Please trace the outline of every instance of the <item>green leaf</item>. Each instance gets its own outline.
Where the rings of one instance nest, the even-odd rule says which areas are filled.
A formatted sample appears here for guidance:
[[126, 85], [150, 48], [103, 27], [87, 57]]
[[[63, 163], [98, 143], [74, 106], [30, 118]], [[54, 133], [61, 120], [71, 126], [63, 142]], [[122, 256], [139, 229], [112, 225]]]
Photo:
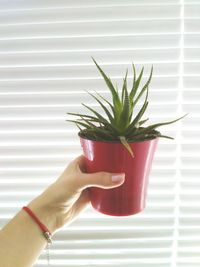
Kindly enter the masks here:
[[92, 119], [96, 118], [96, 117], [88, 115], [86, 115], [78, 113], [73, 113], [69, 112], [66, 114], [78, 116], [83, 116], [89, 118], [94, 118]]
[[85, 118], [82, 118], [86, 124], [87, 124], [92, 127], [89, 127], [93, 129], [94, 129], [96, 133], [100, 133], [106, 135], [108, 137], [113, 137], [113, 135], [108, 131], [107, 131], [104, 129], [98, 127], [89, 121], [84, 119]]
[[99, 140], [100, 138], [96, 136], [95, 132], [91, 131], [91, 129], [86, 129], [88, 130], [84, 129], [80, 132], [81, 134], [82, 135], [87, 138], [93, 140]]
[[102, 102], [95, 96], [91, 93], [86, 90], [88, 94], [90, 94], [101, 106], [104, 110], [108, 117], [111, 123], [115, 122], [114, 121], [114, 118], [112, 116], [109, 111], [103, 103], [102, 105]]
[[[135, 66], [132, 62], [133, 71], [134, 77], [133, 75], [133, 80], [132, 91], [134, 87], [135, 87], [136, 77], [136, 71]], [[134, 97], [134, 96], [133, 95], [133, 97]]]
[[[148, 140], [158, 137], [171, 139], [175, 138], [165, 135], [163, 135], [155, 129], [161, 126], [171, 124], [185, 117], [187, 114], [175, 120], [171, 121], [158, 123], [145, 127], [140, 127], [149, 119], [141, 120], [141, 119], [147, 108], [148, 102], [149, 85], [151, 81], [153, 72], [153, 65], [148, 79], [140, 91], [139, 88], [141, 80], [143, 76], [144, 67], [137, 78], [134, 64], [133, 66], [133, 71], [134, 75], [132, 88], [130, 94], [128, 93], [127, 82], [128, 71], [127, 69], [123, 83], [121, 95], [121, 100], [118, 91], [109, 78], [98, 65], [94, 59], [93, 60], [98, 68], [112, 94], [113, 101], [113, 105], [105, 98], [96, 92], [97, 96], [87, 91], [100, 105], [104, 111], [107, 117], [103, 116], [94, 109], [84, 104], [81, 104], [91, 111], [93, 116], [74, 113], [69, 113], [67, 114], [79, 116], [79, 120], [66, 120], [70, 122], [74, 122], [81, 132], [85, 134], [86, 137], [95, 139], [96, 140], [103, 140], [107, 141], [112, 140], [119, 140], [133, 157], [133, 152], [129, 143], [130, 139], [133, 142]], [[142, 96], [146, 90], [146, 95], [145, 100], [142, 106], [132, 122], [131, 121], [134, 107]], [[102, 98], [110, 107], [102, 103]], [[139, 91], [138, 97], [136, 95], [139, 89]], [[97, 99], [99, 95], [101, 99]], [[98, 122], [100, 125], [96, 126]], [[86, 129], [82, 129], [83, 126]]]
[[145, 123], [145, 122], [149, 120], [149, 118], [146, 119], [139, 122], [139, 126], [140, 126]]
[[[114, 134], [118, 135], [119, 134], [119, 130], [113, 125], [109, 123], [105, 122], [103, 122], [99, 119], [95, 117], [90, 116], [92, 117], [91, 118], [86, 120], [88, 121], [92, 121], [100, 123], [101, 126], [101, 124], [108, 128], [110, 128], [110, 132], [111, 130]], [[85, 115], [82, 116], [81, 114], [80, 117], [84, 120], [85, 120], [84, 117]]]
[[[142, 69], [140, 73], [138, 78], [137, 79], [133, 84], [133, 86], [129, 96], [130, 100], [130, 102], [133, 102], [133, 100], [139, 87], [140, 82], [143, 74], [144, 68], [143, 66]], [[136, 71], [135, 73], [135, 67], [133, 64], [134, 68], [134, 78], [135, 76]]]
[[[70, 113], [70, 112], [67, 114], [78, 116], [85, 119], [85, 118], [89, 118], [86, 120], [93, 120], [97, 122], [102, 123], [102, 120], [101, 120], [96, 117], [88, 115], [74, 113]], [[104, 121], [104, 124], [108, 124], [110, 123], [105, 123]]]
[[139, 121], [143, 115], [146, 110], [148, 105], [148, 100], [147, 102], [148, 96], [148, 87], [147, 90], [146, 97], [144, 103], [142, 107], [137, 115], [131, 123], [127, 129], [127, 132], [125, 133], [129, 134], [135, 127], [137, 128], [136, 126]]
[[147, 102], [148, 98], [148, 86], [147, 88], [146, 95], [144, 103], [141, 109], [138, 114], [133, 121], [133, 122], [137, 123], [141, 118], [146, 110], [148, 105], [148, 100]]
[[81, 104], [95, 114], [102, 122], [106, 122], [109, 123], [107, 120], [96, 111], [92, 108], [83, 103], [81, 103]]
[[143, 129], [137, 134], [133, 135], [134, 136], [135, 136], [147, 133], [149, 130], [155, 129], [161, 126], [162, 126], [166, 125], [171, 124], [183, 118], [189, 114], [185, 114], [185, 115], [175, 120], [162, 123], [157, 123], [149, 126]]
[[138, 114], [132, 122], [127, 129], [126, 133], [129, 134], [136, 128], [139, 128], [135, 126], [137, 125], [137, 124], [147, 108], [148, 104], [148, 102], [145, 102], [142, 107], [139, 113]]
[[103, 121], [93, 116], [87, 115], [77, 113], [73, 113], [69, 112], [66, 114], [78, 116], [82, 118], [87, 117], [85, 118], [89, 118], [88, 121], [89, 119], [96, 122], [102, 123], [106, 126], [108, 127], [117, 134], [119, 133], [118, 129], [113, 125], [106, 121], [106, 120], [102, 122]]
[[78, 127], [80, 131], [82, 131], [81, 127], [76, 123], [75, 123], [77, 127]]
[[[148, 140], [156, 138], [159, 133], [160, 135], [160, 132], [155, 130], [152, 130], [147, 133], [136, 136], [130, 135], [128, 138], [129, 142], [135, 142]], [[140, 127], [143, 129], [144, 129], [144, 127]]]
[[128, 137], [129, 142], [142, 141], [153, 139], [159, 137], [164, 138], [171, 139], [173, 140], [174, 138], [164, 135], [163, 135], [159, 133], [153, 133], [149, 132], [148, 134], [142, 134], [135, 137], [132, 137], [132, 135], [129, 139]]
[[129, 95], [130, 107], [130, 112], [129, 119], [131, 120], [133, 112], [134, 104], [134, 98], [135, 96], [140, 83], [140, 81], [142, 77], [144, 68], [142, 68], [142, 69], [139, 76], [137, 80], [136, 79], [136, 71], [135, 66], [132, 62], [133, 72], [134, 73], [133, 82], [132, 89]]
[[126, 79], [127, 77], [127, 73], [126, 75], [124, 84], [123, 89], [124, 91], [124, 95], [123, 108], [120, 118], [119, 126], [122, 131], [123, 134], [126, 128], [129, 122], [130, 105], [128, 92], [127, 87]]
[[121, 103], [123, 104], [124, 103], [125, 91], [126, 89], [127, 91], [127, 80], [128, 70], [127, 68], [124, 81], [122, 89], [122, 93], [121, 100], [122, 98]]
[[112, 83], [110, 79], [104, 72], [94, 59], [95, 58], [92, 58], [95, 64], [100, 72], [106, 83], [112, 94], [114, 107], [116, 112], [117, 112], [117, 115], [121, 110], [121, 104], [119, 96]]
[[116, 82], [116, 86], [115, 86], [117, 94], [119, 95], [119, 92], [117, 83]]
[[89, 128], [91, 129], [87, 129], [85, 134], [86, 138], [89, 138], [88, 132], [89, 134], [92, 133], [95, 137], [97, 141], [98, 139], [98, 141], [102, 140], [102, 138], [106, 141], [111, 140], [114, 138], [108, 135], [106, 134], [108, 133], [103, 132], [100, 130], [95, 129], [93, 128]]
[[131, 147], [130, 146], [127, 141], [125, 137], [123, 136], [119, 136], [119, 138], [121, 142], [131, 155], [134, 159], [134, 154]]
[[87, 129], [91, 128], [91, 127], [84, 123], [78, 121], [72, 120], [67, 120], [65, 121], [74, 122], [76, 124], [77, 123], [84, 127], [88, 128]]
[[165, 138], [173, 140], [175, 139], [172, 137], [160, 134], [161, 135], [156, 135], [159, 137]]
[[114, 115], [114, 108], [111, 103], [107, 100], [101, 95], [97, 92], [95, 91], [97, 95], [103, 99], [111, 108], [113, 112]]
[[134, 102], [133, 107], [135, 106], [138, 101], [141, 97], [145, 90], [147, 90], [149, 85], [150, 84], [153, 72], [153, 66], [152, 66], [149, 78], [146, 83], [143, 87], [138, 96]]

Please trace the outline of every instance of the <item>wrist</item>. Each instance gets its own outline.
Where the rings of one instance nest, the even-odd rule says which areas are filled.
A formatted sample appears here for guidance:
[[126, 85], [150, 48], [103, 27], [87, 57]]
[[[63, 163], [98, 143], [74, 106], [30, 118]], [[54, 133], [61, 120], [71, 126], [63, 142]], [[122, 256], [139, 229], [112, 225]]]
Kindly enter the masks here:
[[57, 225], [58, 216], [59, 218], [58, 210], [57, 210], [47, 202], [43, 196], [44, 195], [40, 195], [29, 203], [27, 206], [31, 209], [40, 220], [49, 230], [53, 235], [58, 228]]

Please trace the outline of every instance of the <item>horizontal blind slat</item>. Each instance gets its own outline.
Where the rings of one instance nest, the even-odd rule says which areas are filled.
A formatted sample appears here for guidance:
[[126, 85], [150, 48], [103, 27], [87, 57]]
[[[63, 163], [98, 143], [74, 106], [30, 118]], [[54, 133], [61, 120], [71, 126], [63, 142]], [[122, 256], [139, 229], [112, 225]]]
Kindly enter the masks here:
[[105, 34], [103, 35], [112, 34], [118, 34], [122, 33], [125, 34], [129, 34], [134, 31], [134, 33], [147, 33], [147, 24], [148, 26], [148, 32], [155, 33], [166, 32], [164, 33], [178, 32], [180, 27], [178, 19], [170, 19], [168, 20], [164, 19], [162, 20], [151, 20], [147, 22], [145, 21], [125, 21], [121, 20], [117, 21], [84, 22], [75, 22], [63, 23], [65, 22], [57, 23], [51, 23], [43, 24], [45, 23], [38, 24], [24, 25], [0, 26], [0, 38], [5, 38], [28, 37], [41, 36], [45, 37], [56, 36], [65, 36], [64, 31], [69, 35], [75, 36], [78, 35], [84, 35], [83, 32], [87, 32], [87, 35], [98, 35]]
[[27, 51], [25, 52], [34, 51], [46, 51], [47, 49], [51, 51], [73, 50], [82, 49], [94, 50], [99, 49], [139, 49], [162, 48], [166, 48], [170, 46], [178, 47], [179, 43], [179, 35], [170, 34], [162, 35], [152, 35], [150, 36], [143, 35], [143, 36], [138, 35], [130, 36], [127, 35], [123, 36], [102, 36], [91, 37], [87, 36], [67, 37], [43, 38], [27, 39], [26, 38], [22, 39], [10, 40], [4, 40], [0, 39], [0, 51], [8, 53], [11, 52], [18, 52]]
[[179, 6], [173, 5], [174, 6], [166, 5], [150, 6], [131, 5], [110, 6], [98, 7], [99, 8], [88, 6], [83, 6], [78, 8], [76, 7], [66, 7], [56, 8], [56, 13], [54, 9], [41, 9], [20, 11], [7, 11], [1, 12], [0, 23], [5, 24], [29, 23], [40, 22], [66, 21], [66, 17], [70, 21], [87, 21], [88, 19], [92, 20], [117, 19], [124, 19], [122, 18], [131, 19], [135, 19], [161, 18], [173, 18], [179, 16]]
[[[12, 1], [12, 6], [6, 4], [6, 3], [2, 2], [1, 5], [1, 9], [2, 11], [7, 10], [17, 10], [22, 9], [20, 10], [35, 9], [48, 8], [69, 7], [83, 7], [94, 6], [97, 8], [103, 6], [109, 6], [111, 5], [108, 1], [104, 0], [102, 0], [100, 4], [99, 1], [89, 0], [84, 1], [84, 4], [81, 0], [77, 0], [72, 2], [69, 1], [66, 6], [66, 1], [64, 0], [59, 0], [55, 2], [54, 2], [50, 0], [43, 1], [37, 0], [29, 2], [27, 2], [24, 0], [19, 0], [16, 4], [15, 1]], [[156, 5], [158, 4], [167, 6], [169, 4], [177, 4], [180, 2], [177, 0], [168, 0], [167, 3], [162, 1], [162, 0], [152, 0], [150, 4], [148, 0], [141, 0], [139, 4], [137, 0], [124, 0], [122, 5], [130, 5], [143, 6], [147, 4]], [[112, 0], [112, 6], [114, 5], [121, 6], [122, 2], [119, 0]]]
[[116, 50], [112, 49], [102, 50], [84, 50], [56, 52], [35, 52], [37, 51], [26, 53], [0, 54], [0, 66], [3, 70], [4, 67], [14, 68], [27, 66], [29, 67], [40, 66], [49, 67], [58, 66], [58, 67], [66, 64], [67, 61], [68, 65], [73, 64], [73, 65], [87, 63], [89, 64], [91, 61], [90, 57], [95, 51], [96, 58], [100, 58], [105, 57], [108, 61], [112, 61], [116, 58], [119, 63], [128, 61], [134, 57], [135, 63], [143, 61], [148, 62], [152, 62], [153, 61], [158, 63], [160, 62], [165, 63], [175, 62], [179, 59], [178, 49], [173, 47], [168, 47], [170, 48], [160, 49], [159, 48], [153, 49], [136, 50], [130, 49], [126, 49]]

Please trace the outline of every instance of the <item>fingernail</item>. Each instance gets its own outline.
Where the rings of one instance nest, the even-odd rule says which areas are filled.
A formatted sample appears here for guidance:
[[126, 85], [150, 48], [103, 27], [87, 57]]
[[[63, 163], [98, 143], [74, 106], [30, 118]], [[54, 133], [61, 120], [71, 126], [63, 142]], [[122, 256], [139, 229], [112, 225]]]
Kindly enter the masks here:
[[118, 183], [122, 182], [125, 178], [125, 173], [120, 173], [122, 174], [113, 174], [111, 178], [112, 182], [114, 183]]

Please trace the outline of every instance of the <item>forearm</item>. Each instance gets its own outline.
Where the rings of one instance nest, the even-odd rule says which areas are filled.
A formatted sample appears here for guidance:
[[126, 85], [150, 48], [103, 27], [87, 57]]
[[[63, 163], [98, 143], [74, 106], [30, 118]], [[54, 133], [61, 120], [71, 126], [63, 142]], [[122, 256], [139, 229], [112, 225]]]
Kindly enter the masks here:
[[[84, 173], [81, 169], [84, 169], [85, 160], [84, 156], [80, 156], [70, 163], [55, 183], [51, 185], [38, 197], [28, 204], [28, 206], [37, 216], [40, 220], [50, 231], [53, 234], [60, 228], [67, 224], [71, 223], [86, 206], [90, 202], [87, 187], [96, 186], [103, 188], [113, 188], [121, 185], [124, 181], [124, 174], [117, 174], [118, 179], [112, 180], [113, 176], [116, 178], [116, 174], [101, 172], [89, 174]], [[46, 247], [47, 242], [43, 235], [41, 230], [32, 218], [22, 209], [0, 232], [0, 266], [5, 267], [32, 267], [43, 249]]]
[[[39, 227], [26, 211], [20, 210], [17, 214], [0, 232], [0, 258], [1, 266], [6, 267], [31, 267], [35, 262], [47, 244], [46, 240], [42, 233], [41, 229]], [[53, 219], [53, 214], [49, 208], [42, 203], [42, 202], [39, 196], [38, 198], [31, 202], [28, 206], [49, 229], [53, 234], [55, 231], [55, 225]]]

